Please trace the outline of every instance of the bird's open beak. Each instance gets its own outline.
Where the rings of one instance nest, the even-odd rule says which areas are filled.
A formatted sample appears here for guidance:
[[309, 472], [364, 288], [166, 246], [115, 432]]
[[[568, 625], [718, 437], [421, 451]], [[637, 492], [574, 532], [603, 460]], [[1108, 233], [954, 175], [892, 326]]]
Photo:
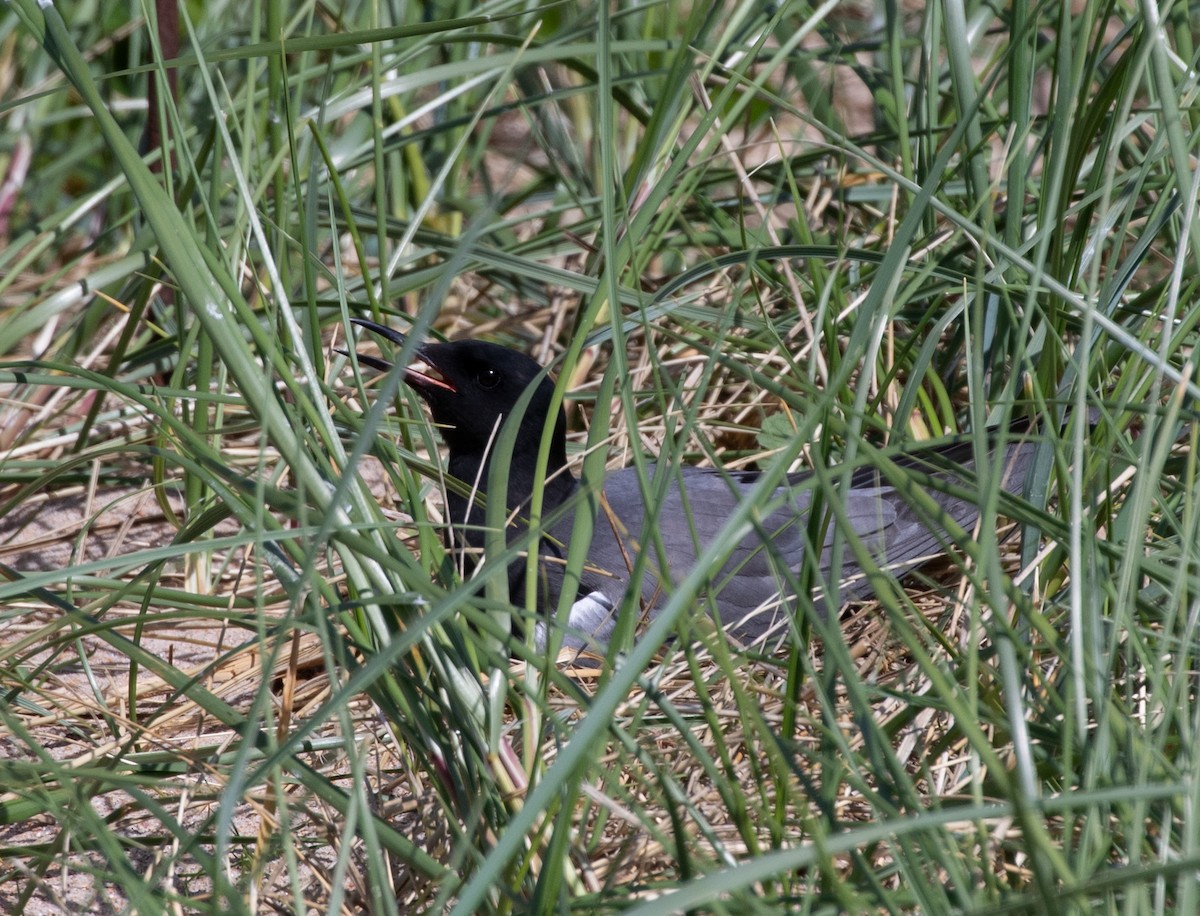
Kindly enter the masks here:
[[[426, 364], [406, 367], [404, 376], [406, 383], [419, 390], [441, 389], [455, 394], [458, 390], [447, 381], [424, 347], [418, 346], [415, 352], [420, 362]], [[374, 332], [396, 344], [402, 346], [406, 340], [405, 335], [385, 326], [369, 320], [352, 317], [351, 322]], [[355, 351], [355, 355], [361, 363], [382, 371], [389, 371], [394, 365], [390, 362]]]

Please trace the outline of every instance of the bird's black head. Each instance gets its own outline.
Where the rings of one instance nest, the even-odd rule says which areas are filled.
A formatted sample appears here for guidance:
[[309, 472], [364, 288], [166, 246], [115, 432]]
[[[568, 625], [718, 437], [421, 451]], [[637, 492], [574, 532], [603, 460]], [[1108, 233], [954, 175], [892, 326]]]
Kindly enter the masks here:
[[[426, 368], [416, 365], [406, 368], [404, 379], [429, 405], [434, 421], [440, 426], [453, 463], [457, 459], [479, 458], [495, 448], [494, 441], [504, 418], [513, 413], [519, 399], [541, 374], [541, 366], [528, 355], [494, 344], [473, 339], [447, 343], [422, 344], [414, 351]], [[513, 454], [537, 453], [551, 408], [554, 384], [548, 377], [542, 376], [524, 413]], [[566, 434], [565, 419], [560, 409], [553, 437], [548, 470], [553, 471], [566, 464]], [[370, 322], [354, 321], [399, 343], [404, 339], [388, 329]], [[388, 364], [368, 358], [368, 364], [387, 369]]]
[[[519, 399], [538, 377], [542, 367], [525, 354], [483, 341], [464, 340], [443, 344], [430, 344], [419, 347], [416, 354], [430, 367], [423, 371], [413, 367], [406, 369], [405, 379], [429, 404], [434, 421], [443, 427], [443, 437], [451, 451], [482, 453], [498, 433], [502, 420], [514, 411]], [[522, 419], [515, 451], [537, 450], [550, 412], [554, 383], [544, 375], [538, 383]], [[565, 423], [560, 413], [555, 434], [555, 451], [561, 445], [562, 459], [565, 463]]]

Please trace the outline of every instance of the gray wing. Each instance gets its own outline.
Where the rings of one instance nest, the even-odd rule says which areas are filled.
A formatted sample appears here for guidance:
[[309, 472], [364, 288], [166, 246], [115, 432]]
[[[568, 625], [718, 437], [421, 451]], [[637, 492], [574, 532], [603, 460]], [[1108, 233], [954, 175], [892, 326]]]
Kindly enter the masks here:
[[[673, 588], [694, 566], [698, 556], [719, 535], [753, 483], [753, 475], [728, 475], [714, 470], [687, 468], [674, 472], [653, 531], [644, 530], [644, 498], [634, 469], [624, 469], [606, 478], [604, 505], [596, 522], [581, 594], [570, 615], [568, 645], [607, 644], [615, 624], [615, 612], [624, 598], [638, 554], [646, 550], [646, 573], [641, 584], [642, 615], [651, 620]], [[799, 477], [775, 492], [757, 526], [740, 540], [723, 566], [712, 575], [705, 597], [727, 630], [744, 643], [782, 638], [792, 619], [797, 576], [810, 552], [809, 512], [813, 496], [811, 477]], [[943, 492], [946, 486], [972, 489], [973, 470], [969, 461], [956, 465], [931, 463], [914, 466], [903, 490], [886, 482], [876, 470], [859, 469], [840, 504], [850, 536], [859, 540], [877, 564], [901, 576], [924, 560], [944, 552], [954, 539], [948, 528], [971, 529], [979, 513], [974, 500]], [[1036, 446], [1028, 442], [1013, 442], [994, 471], [1003, 474], [1002, 487], [1011, 491], [1022, 486]], [[819, 534], [820, 548], [816, 569], [818, 590], [828, 591], [833, 583], [831, 547], [838, 523], [835, 512]], [[870, 591], [870, 584], [847, 548], [837, 577], [841, 596], [855, 597]], [[924, 489], [936, 505], [932, 511], [911, 494], [914, 488]]]
[[[621, 605], [640, 554], [646, 553], [640, 605], [645, 619], [652, 619], [678, 582], [691, 571], [700, 555], [720, 533], [752, 484], [711, 470], [684, 468], [670, 482], [653, 530], [644, 528], [645, 501], [634, 469], [613, 472], [605, 481], [605, 496], [589, 550], [583, 592], [571, 610], [568, 629], [603, 646], [615, 627], [615, 609]], [[721, 622], [740, 640], [755, 641], [787, 625], [796, 575], [806, 553], [808, 511], [812, 497], [811, 487], [777, 490], [766, 515], [733, 549], [725, 563], [711, 578], [706, 595]], [[845, 504], [854, 532], [875, 550], [895, 524], [895, 510], [875, 492], [854, 492]], [[826, 575], [833, 528], [828, 529], [822, 543], [820, 574]]]

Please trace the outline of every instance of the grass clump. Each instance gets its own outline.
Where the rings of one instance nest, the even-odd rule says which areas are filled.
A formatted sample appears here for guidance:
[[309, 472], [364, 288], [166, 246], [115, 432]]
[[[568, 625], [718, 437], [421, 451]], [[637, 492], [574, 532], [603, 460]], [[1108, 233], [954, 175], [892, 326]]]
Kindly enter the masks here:
[[[0, 358], [2, 715], [3, 909], [412, 912], [417, 910], [1180, 911], [1196, 911], [1192, 754], [1197, 576], [1194, 343], [1196, 320], [1195, 50], [1186, 8], [1110, 3], [1019, 5], [1001, 15], [988, 4], [507, 5], [410, 10], [277, 4], [147, 10], [15, 0], [0, 12]], [[562, 378], [576, 462], [590, 472], [643, 460], [765, 469], [824, 468], [932, 437], [1040, 417], [1044, 447], [1031, 489], [1015, 502], [980, 474], [983, 524], [943, 561], [823, 620], [802, 603], [789, 653], [748, 652], [697, 626], [691, 639], [632, 645], [622, 665], [572, 672], [536, 656], [506, 623], [532, 611], [507, 601], [497, 561], [464, 578], [442, 548], [437, 434], [394, 373], [371, 385], [339, 351], [351, 316], [386, 321], [412, 338], [480, 336], [529, 350]]]

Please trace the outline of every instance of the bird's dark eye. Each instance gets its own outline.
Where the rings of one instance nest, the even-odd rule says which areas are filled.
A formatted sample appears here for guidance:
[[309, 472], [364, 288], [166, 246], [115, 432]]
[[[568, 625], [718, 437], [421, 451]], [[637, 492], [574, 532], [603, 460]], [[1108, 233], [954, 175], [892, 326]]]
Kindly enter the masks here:
[[493, 389], [499, 385], [501, 378], [500, 373], [493, 369], [488, 368], [480, 371], [477, 377], [477, 381], [480, 386], [485, 389]]

